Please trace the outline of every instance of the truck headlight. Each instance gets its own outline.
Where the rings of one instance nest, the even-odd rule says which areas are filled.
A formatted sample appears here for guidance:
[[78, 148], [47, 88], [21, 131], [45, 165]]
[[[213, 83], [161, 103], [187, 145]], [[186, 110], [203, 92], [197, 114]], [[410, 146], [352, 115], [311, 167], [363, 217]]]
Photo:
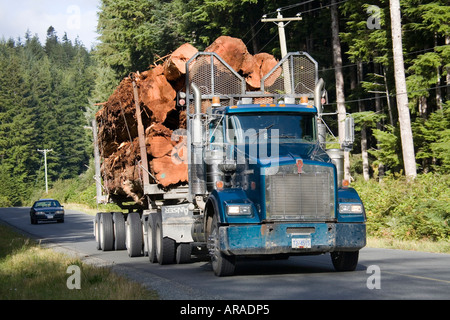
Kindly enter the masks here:
[[252, 215], [252, 210], [251, 205], [228, 205], [227, 208], [227, 215], [233, 216], [238, 215]]
[[363, 213], [363, 206], [362, 204], [348, 203], [341, 203], [339, 206], [339, 212], [342, 214], [359, 214]]

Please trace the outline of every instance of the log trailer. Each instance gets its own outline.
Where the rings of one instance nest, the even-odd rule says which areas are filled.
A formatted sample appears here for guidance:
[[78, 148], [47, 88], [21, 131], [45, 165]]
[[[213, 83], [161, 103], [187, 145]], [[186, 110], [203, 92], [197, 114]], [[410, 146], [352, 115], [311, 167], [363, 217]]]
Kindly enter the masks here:
[[[146, 206], [129, 206], [129, 213], [98, 213], [94, 220], [94, 231], [98, 250], [127, 250], [130, 257], [148, 255], [151, 263], [168, 264], [189, 262], [193, 253], [202, 252], [210, 256], [213, 271], [216, 276], [234, 275], [237, 257], [270, 256], [276, 258], [286, 258], [292, 255], [313, 255], [330, 253], [332, 262], [336, 271], [354, 271], [357, 265], [360, 249], [366, 245], [366, 218], [363, 204], [356, 191], [343, 182], [343, 149], [352, 147], [354, 130], [351, 116], [346, 119], [346, 137], [341, 149], [326, 150], [323, 116], [323, 100], [326, 93], [323, 80], [318, 78], [318, 64], [310, 55], [302, 52], [289, 53], [261, 80], [261, 91], [246, 92], [246, 81], [215, 53], [198, 52], [186, 64], [186, 89], [178, 93], [178, 104], [187, 110], [187, 130], [179, 130], [173, 139], [185, 137], [187, 154], [181, 155], [173, 151], [173, 161], [188, 161], [189, 184], [168, 190], [150, 182], [145, 142], [141, 143], [141, 175]], [[119, 204], [126, 203], [127, 198], [120, 201], [112, 195], [102, 194], [100, 167], [96, 165], [96, 177], [99, 203], [113, 201]], [[137, 109], [139, 138], [143, 141], [144, 129]]]

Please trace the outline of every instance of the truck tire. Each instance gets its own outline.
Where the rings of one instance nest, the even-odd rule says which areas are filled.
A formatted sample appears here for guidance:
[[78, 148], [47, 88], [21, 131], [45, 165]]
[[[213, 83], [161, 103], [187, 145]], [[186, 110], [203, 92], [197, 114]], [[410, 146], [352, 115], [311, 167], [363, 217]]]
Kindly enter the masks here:
[[163, 236], [163, 231], [162, 218], [159, 213], [156, 217], [155, 229], [156, 231], [155, 235], [156, 251], [156, 256], [159, 264], [161, 265], [172, 264], [175, 259], [175, 241], [172, 239]]
[[126, 241], [125, 224], [125, 220], [123, 214], [120, 212], [115, 212], [113, 213], [114, 237], [115, 241], [114, 242], [115, 250], [119, 251], [120, 250], [125, 250], [126, 248]]
[[109, 251], [113, 250], [114, 246], [114, 241], [113, 224], [112, 215], [109, 213], [103, 213], [100, 217], [100, 241], [101, 249], [104, 251]]
[[99, 234], [100, 236], [100, 229], [99, 231], [100, 225], [100, 217], [102, 213], [97, 213], [93, 222], [94, 222], [93, 228], [96, 244], [96, 246], [97, 250], [101, 250], [101, 246], [100, 239]]
[[129, 257], [137, 257], [142, 255], [142, 249], [143, 239], [141, 222], [139, 214], [135, 212], [128, 214], [125, 225], [126, 227], [126, 244], [127, 250]]
[[147, 244], [149, 261], [152, 263], [156, 263], [157, 262], [156, 251], [156, 241], [155, 237], [156, 231], [156, 225], [155, 214], [150, 214], [148, 218], [147, 225], [148, 223], [147, 236]]
[[178, 264], [182, 264], [190, 262], [191, 256], [191, 251], [192, 251], [190, 243], [179, 243], [178, 245], [177, 243], [176, 254], [176, 263]]
[[142, 233], [143, 237], [143, 256], [148, 256], [148, 243], [147, 239], [148, 233], [148, 223], [147, 218], [149, 217], [145, 217], [143, 216], [141, 220]]
[[359, 255], [359, 251], [347, 252], [342, 251], [339, 251], [335, 252], [331, 252], [331, 257], [333, 265], [336, 271], [353, 271], [355, 270], [358, 263]]
[[215, 275], [220, 277], [225, 276], [230, 276], [234, 274], [236, 261], [235, 256], [228, 256], [223, 253], [219, 250], [219, 220], [217, 214], [214, 214], [212, 221], [211, 227], [211, 231], [207, 240], [208, 242], [208, 246], [211, 258], [212, 269], [213, 269]]

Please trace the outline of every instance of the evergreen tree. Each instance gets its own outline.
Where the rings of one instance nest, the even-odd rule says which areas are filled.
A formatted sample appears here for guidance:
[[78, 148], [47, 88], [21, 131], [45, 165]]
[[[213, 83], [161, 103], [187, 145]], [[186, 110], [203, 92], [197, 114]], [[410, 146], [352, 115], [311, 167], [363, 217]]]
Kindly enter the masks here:
[[[116, 73], [118, 79], [126, 76], [129, 72], [148, 69], [155, 55], [154, 46], [154, 38], [152, 34], [150, 25], [153, 18], [154, 1], [142, 0], [133, 1], [131, 0], [102, 0], [99, 14], [98, 29], [100, 44], [98, 45], [96, 53], [100, 61], [111, 67]], [[159, 25], [159, 21], [153, 21]]]
[[85, 113], [93, 85], [93, 63], [87, 50], [77, 41], [74, 46], [64, 35], [62, 43], [58, 38], [54, 29], [50, 27], [45, 46], [41, 45], [38, 38], [27, 31], [24, 44], [10, 40], [0, 41], [0, 173], [4, 183], [0, 191], [0, 201], [12, 205], [21, 205], [37, 184], [44, 180], [43, 173], [39, 170], [43, 164], [42, 155], [36, 149], [52, 149], [55, 151], [48, 154], [48, 169], [50, 183], [57, 179], [73, 178], [83, 172], [89, 160], [90, 141], [84, 127], [87, 123]]

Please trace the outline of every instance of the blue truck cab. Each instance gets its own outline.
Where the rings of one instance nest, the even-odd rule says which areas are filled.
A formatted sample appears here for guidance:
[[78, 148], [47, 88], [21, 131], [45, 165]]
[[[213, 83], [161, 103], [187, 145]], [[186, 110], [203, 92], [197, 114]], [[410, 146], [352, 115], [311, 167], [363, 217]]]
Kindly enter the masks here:
[[[201, 208], [202, 234], [208, 248], [215, 274], [219, 276], [233, 275], [237, 256], [271, 255], [277, 257], [287, 257], [291, 255], [310, 255], [330, 253], [334, 268], [339, 271], [353, 271], [357, 266], [359, 250], [366, 245], [366, 218], [363, 204], [355, 189], [342, 185], [339, 158], [330, 157], [320, 136], [321, 104], [318, 95], [322, 95], [323, 83], [313, 76], [312, 89], [306, 90], [306, 97], [296, 90], [304, 80], [295, 70], [304, 70], [313, 59], [305, 53], [297, 53], [283, 59], [273, 71], [290, 69], [290, 84], [283, 75], [283, 71], [278, 73], [280, 86], [290, 85], [290, 94], [267, 94], [268, 89], [265, 83], [272, 73], [263, 78], [261, 97], [254, 93], [244, 92], [235, 99], [230, 99], [230, 94], [211, 95], [221, 78], [214, 78], [214, 70], [208, 80], [209, 90], [202, 91], [199, 78], [191, 75], [190, 89], [195, 104], [188, 122], [190, 161], [190, 191], [193, 201]], [[221, 59], [210, 53], [211, 65], [215, 65], [214, 59]], [[204, 112], [205, 100], [211, 100], [208, 110]], [[231, 70], [227, 82], [234, 76], [241, 80]], [[317, 102], [310, 104], [307, 94]], [[310, 91], [317, 93], [311, 97]]]
[[211, 193], [206, 206], [206, 216], [210, 216], [215, 225], [208, 244], [215, 263], [227, 265], [218, 267], [219, 274], [232, 271], [236, 256], [261, 255], [297, 255], [318, 254], [330, 252], [336, 270], [354, 270], [358, 260], [358, 252], [366, 243], [365, 213], [363, 203], [353, 188], [338, 187], [338, 178], [336, 166], [317, 140], [316, 119], [317, 109], [310, 105], [240, 105], [223, 107], [215, 110], [219, 120], [210, 122], [210, 151], [222, 144], [226, 160], [237, 163], [234, 167], [209, 180]]

